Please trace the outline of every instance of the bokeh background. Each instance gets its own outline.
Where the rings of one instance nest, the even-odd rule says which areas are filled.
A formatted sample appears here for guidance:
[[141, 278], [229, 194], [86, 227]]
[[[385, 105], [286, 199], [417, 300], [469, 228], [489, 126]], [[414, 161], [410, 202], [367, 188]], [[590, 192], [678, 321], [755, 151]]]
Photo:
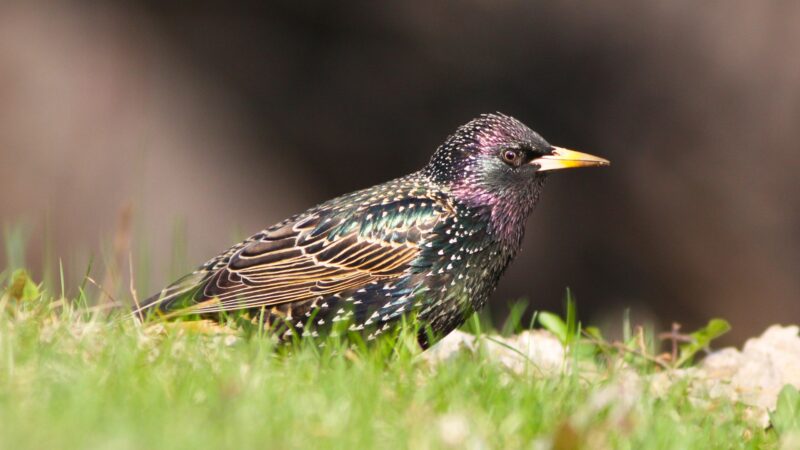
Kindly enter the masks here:
[[[607, 1], [603, 2], [503, 0], [372, 2], [278, 1], [249, 4], [156, 1], [46, 2], [5, 0], [0, 6], [0, 220], [8, 235], [27, 234], [25, 262], [40, 278], [62, 259], [73, 290], [93, 257], [95, 277], [118, 284], [128, 272], [127, 253], [132, 253], [140, 290], [155, 290], [179, 272], [206, 260], [242, 237], [326, 199], [416, 170], [456, 126], [483, 112], [501, 111], [516, 116], [555, 144], [606, 156], [614, 162], [610, 169], [578, 171], [553, 175], [529, 224], [524, 250], [505, 276], [491, 304], [492, 314], [501, 320], [513, 299], [527, 298], [533, 307], [560, 311], [565, 287], [572, 287], [584, 322], [616, 322], [628, 306], [636, 319], [667, 327], [676, 320], [689, 329], [716, 315], [730, 320], [735, 328], [726, 341], [734, 344], [776, 322], [800, 322], [800, 2]], [[8, 248], [0, 267], [24, 253]]]

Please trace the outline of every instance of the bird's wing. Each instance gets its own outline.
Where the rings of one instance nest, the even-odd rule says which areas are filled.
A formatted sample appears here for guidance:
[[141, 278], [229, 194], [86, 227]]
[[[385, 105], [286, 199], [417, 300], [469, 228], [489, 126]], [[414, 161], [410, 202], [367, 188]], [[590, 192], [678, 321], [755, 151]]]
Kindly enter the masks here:
[[[404, 198], [404, 199], [358, 209], [348, 214], [320, 211], [310, 213], [259, 234], [231, 250], [220, 264], [200, 276], [190, 304], [176, 310], [169, 311], [169, 315], [201, 314], [275, 306], [286, 303], [308, 300], [354, 290], [376, 281], [390, 282], [406, 273], [417, 256], [424, 239], [438, 223], [453, 212], [448, 204], [425, 198]], [[192, 289], [184, 287], [184, 293]]]

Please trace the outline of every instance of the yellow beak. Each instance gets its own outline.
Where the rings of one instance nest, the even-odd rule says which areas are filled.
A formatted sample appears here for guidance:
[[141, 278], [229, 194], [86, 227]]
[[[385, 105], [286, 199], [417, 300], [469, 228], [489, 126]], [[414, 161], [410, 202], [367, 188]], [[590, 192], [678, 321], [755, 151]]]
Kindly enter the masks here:
[[565, 169], [583, 167], [606, 166], [610, 166], [610, 161], [596, 156], [559, 147], [554, 146], [551, 154], [540, 157], [530, 161], [530, 164], [539, 166], [537, 172]]

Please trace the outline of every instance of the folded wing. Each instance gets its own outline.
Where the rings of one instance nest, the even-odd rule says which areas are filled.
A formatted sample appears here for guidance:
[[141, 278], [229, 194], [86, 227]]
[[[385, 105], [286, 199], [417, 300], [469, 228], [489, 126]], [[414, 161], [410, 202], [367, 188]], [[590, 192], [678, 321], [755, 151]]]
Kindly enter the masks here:
[[[391, 282], [409, 273], [423, 243], [436, 225], [450, 213], [446, 206], [429, 199], [406, 199], [355, 210], [349, 214], [332, 211], [313, 211], [256, 235], [167, 289], [162, 295], [142, 308], [157, 307], [169, 316], [213, 313], [260, 308], [269, 308], [287, 303], [308, 301], [355, 290], [374, 282]], [[174, 301], [181, 296], [185, 301]]]

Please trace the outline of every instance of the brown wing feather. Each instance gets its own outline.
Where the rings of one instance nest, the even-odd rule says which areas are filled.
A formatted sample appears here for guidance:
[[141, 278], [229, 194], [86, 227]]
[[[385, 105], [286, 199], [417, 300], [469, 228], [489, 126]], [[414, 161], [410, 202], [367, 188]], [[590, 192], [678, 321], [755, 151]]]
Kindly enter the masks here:
[[[358, 288], [372, 282], [400, 277], [408, 270], [410, 263], [420, 254], [419, 240], [440, 220], [443, 209], [432, 204], [428, 214], [422, 214], [412, 219], [405, 219], [399, 228], [396, 222], [387, 227], [387, 233], [376, 233], [374, 226], [369, 233], [360, 233], [359, 220], [370, 220], [364, 217], [351, 217], [346, 220], [351, 224], [346, 233], [331, 235], [331, 231], [348, 224], [342, 219], [326, 219], [313, 215], [285, 225], [276, 230], [266, 232], [233, 253], [224, 267], [218, 269], [205, 284], [196, 304], [173, 312], [168, 315], [199, 314], [274, 306], [289, 302], [309, 300]], [[390, 211], [394, 205], [388, 204], [381, 207]]]

